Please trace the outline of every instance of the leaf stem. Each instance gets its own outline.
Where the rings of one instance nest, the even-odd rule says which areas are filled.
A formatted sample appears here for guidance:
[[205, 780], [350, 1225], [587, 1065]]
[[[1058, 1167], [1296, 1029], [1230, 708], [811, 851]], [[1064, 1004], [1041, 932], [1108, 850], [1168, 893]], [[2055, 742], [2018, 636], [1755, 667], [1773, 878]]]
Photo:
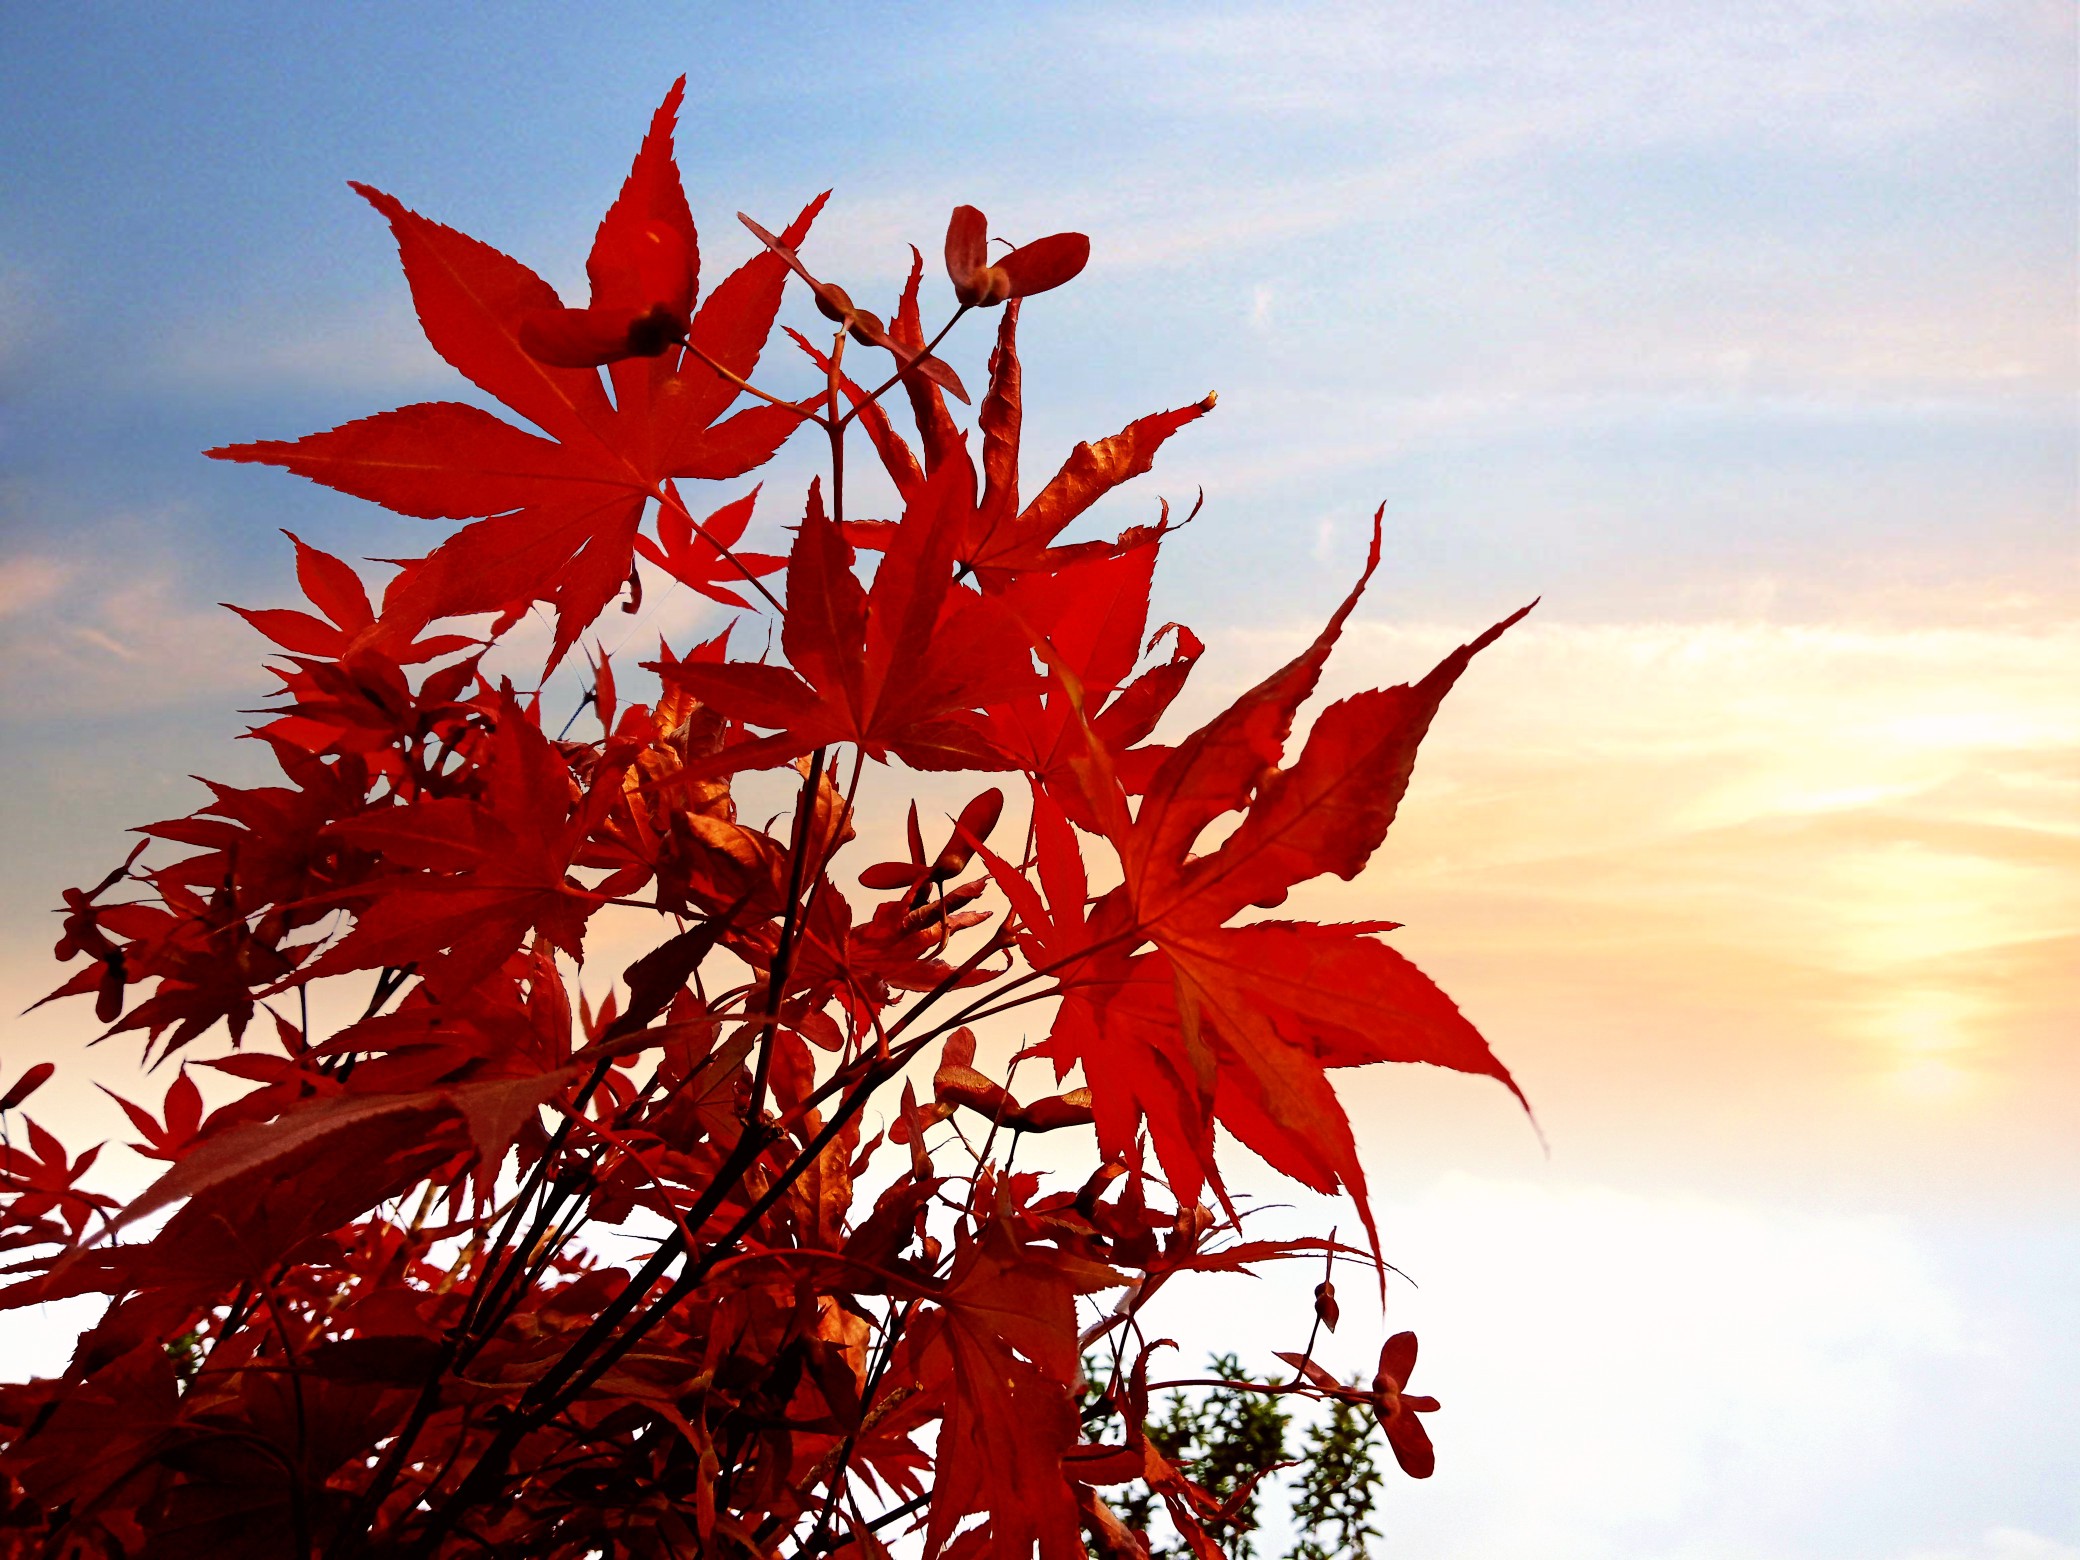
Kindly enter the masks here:
[[741, 390], [776, 407], [792, 412], [803, 418], [827, 426], [828, 419], [817, 413], [803, 410], [802, 406], [759, 388], [722, 364], [689, 338], [684, 344], [686, 352], [695, 357], [717, 375]]
[[[902, 380], [905, 373], [914, 371], [915, 362], [931, 356], [934, 351], [972, 307], [963, 303], [935, 336], [926, 344], [912, 363], [907, 365], [899, 363], [897, 371], [881, 384], [854, 402], [853, 407], [836, 419], [838, 426], [842, 427], [858, 416], [865, 406], [873, 403]], [[837, 404], [834, 390], [832, 404], [834, 408]]]

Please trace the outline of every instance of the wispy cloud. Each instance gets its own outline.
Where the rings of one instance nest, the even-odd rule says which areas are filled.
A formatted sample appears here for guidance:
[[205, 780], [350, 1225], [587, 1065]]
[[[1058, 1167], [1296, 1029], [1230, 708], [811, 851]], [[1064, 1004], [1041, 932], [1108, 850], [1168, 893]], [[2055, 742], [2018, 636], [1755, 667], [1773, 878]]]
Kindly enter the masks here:
[[34, 557], [0, 559], [0, 622], [32, 609], [51, 598], [64, 584], [67, 571], [53, 560]]
[[[1484, 654], [1445, 706], [1378, 874], [1313, 895], [1314, 911], [1405, 917], [1417, 947], [1479, 973], [1465, 984], [1512, 1014], [1537, 1015], [1555, 983], [1621, 1004], [1633, 1024], [1687, 1025], [1701, 1009], [1753, 1030], [1757, 1045], [1904, 1097], [1969, 1101], [1984, 1090], [2011, 1101], [2070, 1072], [2052, 1034], [2077, 1011], [2070, 967], [2080, 932], [2080, 631], [1818, 628], [1751, 623], [1568, 625], [1532, 621]], [[1464, 633], [1359, 625], [1331, 664], [1337, 690], [1416, 675]], [[1267, 669], [1294, 643], [1280, 636], [1224, 647]]]
[[0, 715], [13, 719], [116, 716], [207, 700], [217, 704], [236, 692], [262, 690], [267, 681], [258, 666], [265, 646], [228, 611], [188, 601], [183, 583], [170, 573], [119, 573], [107, 563], [25, 556], [0, 562]]
[[1652, 143], [1737, 132], [1747, 139], [1854, 146], [1929, 134], [1964, 117], [2025, 112], [2044, 118], [2071, 89], [2056, 62], [2070, 54], [2071, 10], [2031, 1], [1969, 8], [1942, 0], [1720, 5], [1687, 1], [1650, 7], [1527, 0], [1477, 7], [1435, 3], [1380, 5], [1324, 0], [1319, 3], [1143, 8], [1080, 19], [1098, 35], [1100, 57], [1127, 57], [1144, 77], [1146, 91], [1179, 114], [1247, 111], [1337, 121], [1491, 118], [1497, 103], [1546, 135]]
[[2080, 1548], [2023, 1530], [2005, 1526], [1988, 1530], [1978, 1542], [1962, 1547], [1918, 1548], [1899, 1560], [2080, 1560]]
[[1203, 264], [1209, 256], [1229, 254], [1238, 247], [1260, 251], [1359, 226], [1389, 207], [1404, 214], [1461, 186], [1469, 174], [1499, 164], [1522, 145], [1521, 134], [1506, 128], [1484, 130], [1350, 167], [1332, 163], [1281, 170], [1276, 177], [1223, 176], [1217, 203], [1205, 199], [1204, 173], [1180, 179], [1167, 149], [1153, 148], [1101, 184], [1043, 162], [1014, 162], [992, 174], [996, 196], [925, 176], [888, 195], [838, 200], [804, 251], [832, 274], [899, 282], [914, 243], [925, 252], [937, 284], [936, 241], [954, 204], [990, 198], [996, 231], [1023, 241], [1053, 227], [1073, 226], [1092, 235], [1097, 262], [1083, 286], [1101, 285], [1107, 275], [1126, 274], [1143, 286], [1148, 270]]

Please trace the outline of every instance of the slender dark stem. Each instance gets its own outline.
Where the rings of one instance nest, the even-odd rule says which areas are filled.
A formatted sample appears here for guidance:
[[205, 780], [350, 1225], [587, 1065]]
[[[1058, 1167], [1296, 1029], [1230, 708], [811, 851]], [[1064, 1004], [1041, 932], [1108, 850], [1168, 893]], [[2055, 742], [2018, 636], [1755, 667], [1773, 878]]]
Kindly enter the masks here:
[[779, 408], [793, 412], [804, 419], [828, 426], [829, 419], [816, 413], [804, 411], [799, 405], [759, 388], [723, 365], [690, 339], [684, 343], [686, 352], [697, 359], [719, 376], [742, 391]]
[[[544, 1150], [533, 1166], [515, 1199], [504, 1226], [486, 1256], [487, 1273], [510, 1242], [522, 1213], [539, 1189], [550, 1165], [555, 1161], [567, 1141], [576, 1116], [584, 1110], [611, 1066], [611, 1057], [602, 1057], [563, 1115]], [[518, 1255], [494, 1281], [475, 1286], [457, 1329], [466, 1335], [499, 1296], [499, 1291], [519, 1262]], [[539, 1224], [527, 1243], [530, 1248], [540, 1232]], [[560, 1184], [569, 1171], [558, 1177]]]
[[[375, 1016], [416, 970], [416, 964], [408, 964], [400, 966], [384, 966], [379, 975], [374, 992], [362, 1016], [364, 1020]], [[305, 1038], [307, 1045], [310, 1037], [306, 1034]]]
[[[856, 417], [865, 405], [873, 403], [902, 380], [904, 373], [912, 371], [912, 365], [902, 365], [884, 382], [855, 402], [854, 406], [835, 420], [841, 428]], [[963, 304], [918, 355], [919, 360], [930, 356], [972, 306]]]
[[[864, 1527], [869, 1531], [876, 1531], [918, 1511], [927, 1505], [932, 1497], [929, 1491], [912, 1498], [864, 1523]], [[815, 1552], [805, 1547], [799, 1554], [799, 1560], [809, 1560]], [[832, 1541], [825, 1539], [822, 1549], [830, 1547]]]
[[798, 804], [795, 836], [792, 842], [785, 914], [768, 971], [765, 1013], [746, 1120], [756, 1124], [765, 1109], [780, 1008], [793, 960], [795, 944], [808, 907], [802, 904], [802, 886], [828, 749], [820, 747], [814, 751]]
[[[1322, 1306], [1318, 1296], [1316, 1303], [1314, 1321], [1302, 1354], [1303, 1361], [1311, 1361], [1323, 1322]], [[1326, 1285], [1333, 1280], [1335, 1254], [1333, 1245], [1337, 1231], [1333, 1226], [1328, 1239], [1330, 1244], [1324, 1255], [1325, 1276], [1323, 1281]]]
[[557, 734], [556, 740], [560, 742], [566, 737], [571, 727], [588, 706], [593, 704], [597, 695], [597, 685], [586, 689], [573, 711]]
[[[856, 1115], [874, 1091], [900, 1070], [898, 1066], [885, 1066], [874, 1071], [850, 1093], [826, 1125], [788, 1167], [698, 1259], [689, 1263], [666, 1291], [644, 1309], [629, 1329], [580, 1370], [553, 1384], [558, 1396], [549, 1406], [546, 1417], [552, 1417], [576, 1398], [684, 1300], [762, 1219], [774, 1204], [793, 1186]], [[642, 1280], [658, 1262], [655, 1256], [623, 1296], [641, 1292], [649, 1287]]]
[[[618, 1340], [614, 1332], [679, 1258], [691, 1255], [676, 1229], [666, 1236], [628, 1285], [600, 1313], [543, 1377], [533, 1384], [454, 1494], [436, 1511], [420, 1546], [429, 1555], [471, 1505], [492, 1498], [503, 1482], [512, 1455], [526, 1435], [553, 1418], [637, 1342], [665, 1313], [652, 1306]], [[781, 1004], [802, 916], [802, 884], [827, 750], [817, 749], [805, 776], [791, 858], [786, 912], [768, 971], [766, 1013], [759, 1021], [762, 1031], [744, 1128], [727, 1158], [683, 1219], [685, 1227], [698, 1232], [738, 1184], [771, 1139], [762, 1119]], [[772, 1185], [718, 1247], [726, 1248], [762, 1216], [806, 1167], [805, 1161]], [[674, 1305], [681, 1290], [698, 1284], [712, 1258], [685, 1270], [667, 1293]]]
[[249, 1279], [240, 1285], [213, 1336], [209, 1353], [199, 1362], [195, 1374], [198, 1379], [227, 1340], [243, 1326], [250, 1307], [254, 1302], [252, 1285]]
[[[842, 527], [844, 519], [844, 433], [846, 418], [834, 415], [824, 423], [830, 444], [832, 477], [831, 498], [833, 524]], [[828, 393], [832, 410], [835, 414], [844, 380], [840, 371], [848, 334], [842, 329], [837, 333], [827, 366]]]
[[[517, 1249], [503, 1270], [493, 1271], [549, 1164], [554, 1161], [568, 1137], [572, 1115], [581, 1111], [604, 1077], [612, 1059], [602, 1057], [579, 1092], [511, 1206], [505, 1224], [485, 1257], [487, 1281], [474, 1286], [461, 1317], [449, 1334], [423, 1382], [408, 1418], [386, 1451], [382, 1464], [355, 1506], [360, 1528], [366, 1527], [401, 1477], [411, 1452], [439, 1400], [441, 1384], [458, 1364], [474, 1357], [483, 1340], [472, 1347], [471, 1334], [521, 1264], [525, 1253], [539, 1241], [552, 1199], [544, 1198], [540, 1218], [529, 1234], [527, 1245]], [[359, 1541], [349, 1537], [349, 1546]]]
[[[827, 1477], [827, 1489], [815, 1526], [797, 1551], [802, 1560], [823, 1551], [825, 1536], [846, 1476], [850, 1461], [858, 1442], [859, 1432], [856, 1428], [846, 1436], [833, 1469]], [[894, 1351], [916, 1303], [912, 1300], [891, 1315], [874, 1364], [870, 1370], [860, 1400], [862, 1419], [870, 1412], [875, 1394], [892, 1361]]]
[[[600, 1158], [596, 1147], [583, 1163], [565, 1168], [535, 1208], [535, 1218], [519, 1246], [512, 1244], [514, 1228], [570, 1137], [570, 1130], [601, 1084], [615, 1059], [601, 1057], [574, 1098], [516, 1196], [486, 1259], [487, 1275], [474, 1290], [433, 1371], [426, 1379], [408, 1422], [389, 1449], [383, 1468], [361, 1500], [364, 1516], [375, 1511], [387, 1496], [435, 1402], [442, 1377], [472, 1360], [506, 1322], [563, 1244], [546, 1240], [556, 1219], [591, 1178], [591, 1169]], [[501, 1269], [493, 1270], [504, 1250], [512, 1252]]]
[[307, 1560], [312, 1552], [302, 1467], [307, 1455], [308, 1437], [302, 1367], [288, 1333], [272, 1284], [262, 1291], [261, 1299], [272, 1321], [291, 1381], [295, 1432], [295, 1459], [286, 1470], [285, 1479], [290, 1497], [294, 1546], [300, 1560]]

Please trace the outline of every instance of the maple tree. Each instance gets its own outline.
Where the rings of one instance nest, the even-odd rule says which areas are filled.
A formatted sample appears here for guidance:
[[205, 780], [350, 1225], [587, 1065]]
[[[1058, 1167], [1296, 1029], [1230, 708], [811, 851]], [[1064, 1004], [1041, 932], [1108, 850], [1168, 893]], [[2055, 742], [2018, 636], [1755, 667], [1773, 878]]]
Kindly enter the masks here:
[[[954, 308], [928, 335], [922, 256], [889, 315], [867, 311], [805, 261], [819, 196], [704, 293], [699, 240], [674, 157], [675, 86], [594, 238], [580, 308], [515, 259], [357, 184], [391, 228], [427, 340], [510, 420], [469, 401], [432, 401], [213, 456], [274, 466], [405, 515], [464, 524], [370, 593], [361, 569], [292, 537], [306, 608], [234, 609], [273, 644], [280, 697], [259, 728], [282, 782], [211, 793], [65, 907], [59, 958], [85, 961], [61, 986], [169, 1080], [158, 1102], [118, 1101], [160, 1177], [125, 1203], [82, 1183], [95, 1161], [28, 1120], [0, 1148], [1, 1307], [106, 1296], [63, 1375], [0, 1387], [0, 1553], [89, 1556], [885, 1556], [904, 1536], [928, 1557], [1148, 1555], [1151, 1511], [1199, 1557], [1245, 1526], [1261, 1466], [1214, 1466], [1148, 1416], [1153, 1356], [1143, 1312], [1170, 1283], [1292, 1258], [1383, 1266], [1356, 1141], [1329, 1074], [1377, 1061], [1424, 1062], [1515, 1083], [1449, 998], [1364, 924], [1264, 919], [1304, 881], [1357, 875], [1386, 836], [1438, 702], [1507, 618], [1415, 682], [1330, 703], [1289, 756], [1295, 724], [1380, 555], [1302, 654], [1174, 743], [1154, 737], [1205, 647], [1188, 629], [1146, 621], [1170, 512], [1108, 540], [1063, 535], [1213, 404], [1209, 396], [1077, 447], [1022, 500], [1020, 311], [1084, 269], [1088, 240], [1065, 232], [996, 251], [980, 210], [956, 208], [943, 251]], [[641, 604], [645, 570], [776, 629], [658, 648], [649, 703], [622, 702], [628, 667], [589, 647], [588, 736], [550, 729], [541, 688], [619, 597]], [[1369, 1386], [1345, 1385], [1312, 1358], [1338, 1303], [1325, 1276], [1306, 1345], [1261, 1380], [1232, 1367], [1200, 1386], [1276, 1407], [1288, 1395], [1330, 1404], [1346, 1461], [1356, 1414], [1371, 1415], [1406, 1474], [1432, 1470], [1410, 1333], [1389, 1338]], [[1215, 1156], [1220, 1128], [1284, 1175], [1354, 1201], [1367, 1241], [1250, 1239]], [[874, 792], [917, 770], [972, 775], [972, 799], [939, 824], [909, 805], [904, 859], [840, 867]], [[740, 546], [778, 499], [738, 485], [798, 435], [827, 449], [786, 545]], [[990, 1018], [1044, 1014], [1044, 1089], [982, 1062]], [[979, 401], [939, 350], [970, 312], [1000, 310]], [[872, 449], [897, 499], [893, 518], [847, 514], [848, 435]], [[1084, 1133], [1089, 1173], [1065, 1181], [1014, 1168], [1026, 1134]], [[806, 391], [768, 361], [787, 287], [802, 285], [831, 330], [791, 336]], [[587, 943], [655, 928], [616, 985], [587, 970]], [[0, 1096], [10, 1124], [53, 1070], [40, 1061]], [[739, 806], [761, 786], [788, 799], [764, 825]], [[973, 447], [949, 403], [975, 404]]]

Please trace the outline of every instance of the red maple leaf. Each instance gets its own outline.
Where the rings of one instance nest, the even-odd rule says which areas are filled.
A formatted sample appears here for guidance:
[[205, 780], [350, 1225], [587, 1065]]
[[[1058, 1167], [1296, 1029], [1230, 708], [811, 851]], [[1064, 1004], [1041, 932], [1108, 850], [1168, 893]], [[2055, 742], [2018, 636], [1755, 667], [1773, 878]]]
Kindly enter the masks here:
[[1099, 831], [1071, 769], [1071, 759], [1083, 751], [1082, 724], [1087, 717], [1128, 794], [1138, 794], [1169, 749], [1141, 746], [1180, 691], [1205, 647], [1190, 630], [1174, 623], [1158, 630], [1145, 647], [1151, 651], [1168, 635], [1175, 635], [1171, 658], [1132, 676], [1144, 649], [1150, 585], [1161, 536], [1152, 534], [1117, 550], [1077, 559], [1050, 572], [1021, 573], [1001, 596], [1031, 637], [1046, 640], [1057, 676], [1030, 693], [1000, 703], [988, 712], [988, 733], [1025, 772], [1041, 780], [1081, 827]]
[[1121, 1282], [1116, 1271], [1047, 1248], [1023, 1245], [1002, 1209], [978, 1238], [961, 1247], [917, 1350], [921, 1380], [945, 1394], [945, 1412], [936, 1459], [937, 1483], [926, 1535], [926, 1554], [940, 1553], [963, 1516], [975, 1511], [988, 1512], [991, 1554], [1027, 1554], [1036, 1543], [1043, 1560], [1077, 1555], [1075, 1496], [1062, 1471], [1063, 1458], [1077, 1443], [1077, 1420], [1069, 1388], [1078, 1376], [1074, 1296]]
[[[1056, 544], [1062, 532], [1120, 485], [1151, 470], [1157, 451], [1172, 435], [1213, 408], [1216, 398], [1211, 394], [1187, 406], [1134, 419], [1118, 432], [1095, 442], [1079, 442], [1053, 476], [1021, 508], [1018, 483], [1019, 442], [1022, 425], [1022, 376], [1016, 354], [1017, 308], [1007, 310], [991, 360], [993, 376], [978, 417], [984, 433], [984, 484], [960, 559], [987, 583], [1005, 584], [1017, 571], [1054, 568], [1074, 557], [1089, 556], [1108, 547], [1104, 543]], [[1128, 546], [1144, 533], [1132, 530], [1111, 546]]]
[[1008, 768], [1008, 761], [987, 737], [974, 711], [1039, 687], [1021, 631], [999, 606], [951, 579], [964, 499], [957, 470], [949, 466], [917, 492], [891, 539], [871, 586], [862, 586], [852, 571], [852, 551], [813, 489], [789, 562], [782, 644], [793, 669], [754, 663], [680, 663], [660, 668], [669, 680], [744, 725], [780, 729], [770, 737], [726, 749], [712, 762], [718, 769], [773, 765], [832, 743], [855, 742], [878, 758], [892, 753], [916, 769]]
[[677, 493], [676, 484], [666, 483], [668, 502], [657, 515], [658, 538], [636, 537], [635, 553], [662, 569], [675, 580], [724, 605], [741, 608], [748, 605], [728, 584], [768, 574], [783, 566], [784, 558], [735, 550], [751, 516], [759, 490], [725, 505], [696, 525]]
[[[1123, 1152], [1122, 1130], [1144, 1117], [1178, 1195], [1191, 1196], [1211, 1167], [1200, 1122], [1215, 1118], [1275, 1167], [1323, 1193], [1349, 1188], [1370, 1226], [1365, 1184], [1350, 1126], [1324, 1069], [1380, 1061], [1421, 1061], [1514, 1082], [1477, 1031], [1425, 975], [1374, 937], [1387, 923], [1335, 925], [1271, 921], [1231, 924], [1240, 911], [1280, 904], [1295, 884], [1326, 873], [1353, 878], [1383, 840], [1406, 789], [1417, 749], [1441, 700], [1474, 655], [1524, 614], [1516, 614], [1449, 656], [1418, 684], [1359, 693], [1325, 709], [1292, 767], [1279, 767], [1297, 708], [1308, 696], [1379, 558], [1378, 516], [1365, 574], [1310, 647], [1168, 753], [1132, 812], [1100, 742], [1090, 738], [1077, 764], [1092, 811], [1119, 853], [1125, 881], [1101, 900], [1078, 935], [1096, 952], [1063, 979], [1070, 995], [1043, 1050], [1062, 1072], [1081, 1062], [1091, 1088], [1103, 1143]], [[1236, 830], [1208, 855], [1192, 854], [1199, 837], [1218, 817], [1241, 810]], [[1057, 897], [1050, 908], [1057, 927], [1067, 908]]]
[[[32, 1119], [24, 1117], [29, 1139], [28, 1149], [0, 1141], [0, 1192], [8, 1193], [8, 1219], [36, 1229], [52, 1218], [62, 1223], [68, 1235], [76, 1241], [84, 1232], [93, 1213], [118, 1206], [112, 1198], [80, 1189], [76, 1184], [99, 1156], [100, 1145], [92, 1146], [76, 1157], [69, 1157], [59, 1139]], [[9, 1239], [4, 1245], [29, 1243]], [[39, 1232], [42, 1239], [50, 1238], [49, 1233]]]
[[284, 531], [296, 549], [298, 581], [308, 599], [324, 614], [323, 619], [295, 609], [250, 609], [224, 604], [276, 644], [298, 655], [344, 661], [366, 651], [380, 652], [397, 666], [414, 664], [464, 649], [476, 642], [461, 636], [415, 637], [417, 627], [378, 618], [359, 575], [344, 561], [303, 542], [296, 534]]
[[568, 764], [510, 695], [502, 700], [484, 764], [483, 798], [437, 797], [370, 812], [336, 825], [330, 832], [341, 844], [378, 853], [396, 873], [350, 892], [359, 903], [355, 928], [306, 971], [304, 979], [351, 969], [414, 965], [447, 989], [462, 992], [497, 968], [535, 931], [573, 958], [581, 958], [585, 924], [600, 900], [568, 875], [573, 858], [618, 785], [618, 774], [598, 776], [591, 796], [581, 799]]
[[163, 1122], [138, 1105], [103, 1087], [120, 1106], [146, 1141], [129, 1146], [143, 1157], [168, 1160], [177, 1159], [197, 1134], [202, 1124], [203, 1104], [199, 1090], [183, 1067], [166, 1094], [163, 1109]]
[[[741, 379], [754, 369], [771, 328], [788, 270], [777, 254], [760, 252], [721, 283], [691, 317], [687, 347], [613, 362], [611, 402], [596, 369], [547, 361], [527, 346], [564, 305], [549, 285], [518, 260], [412, 211], [381, 190], [355, 186], [391, 223], [420, 320], [433, 347], [464, 376], [549, 436], [544, 438], [461, 402], [422, 402], [293, 441], [266, 441], [212, 449], [216, 458], [272, 464], [404, 514], [433, 519], [477, 519], [391, 582], [383, 614], [410, 629], [437, 617], [484, 612], [512, 613], [537, 600], [554, 603], [558, 620], [551, 662], [558, 660], [627, 579], [646, 503], [676, 504], [670, 478], [732, 478], [764, 462], [802, 421], [806, 411], [763, 403], [725, 418], [740, 389], [708, 362]], [[588, 263], [600, 320], [655, 287], [660, 233], [688, 267], [684, 295], [693, 298], [698, 244], [671, 149], [683, 78], [661, 105], [619, 197], [601, 224]], [[819, 196], [782, 235], [798, 245], [823, 202]]]

